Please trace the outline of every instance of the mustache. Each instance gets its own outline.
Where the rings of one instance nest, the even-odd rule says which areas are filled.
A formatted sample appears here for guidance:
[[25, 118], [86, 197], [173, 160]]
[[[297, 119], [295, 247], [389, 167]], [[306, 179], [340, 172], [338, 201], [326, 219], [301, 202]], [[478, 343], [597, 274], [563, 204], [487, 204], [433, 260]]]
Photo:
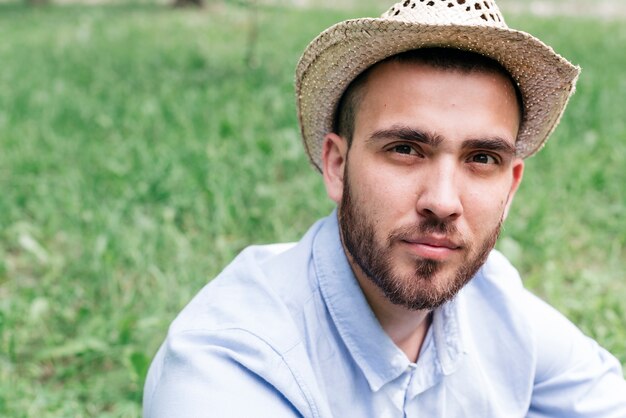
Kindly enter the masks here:
[[393, 231], [389, 236], [388, 241], [391, 242], [399, 240], [409, 240], [418, 236], [437, 234], [452, 239], [460, 245], [464, 247], [465, 243], [456, 226], [451, 222], [434, 218], [427, 218], [422, 220], [416, 225], [412, 225], [401, 227]]

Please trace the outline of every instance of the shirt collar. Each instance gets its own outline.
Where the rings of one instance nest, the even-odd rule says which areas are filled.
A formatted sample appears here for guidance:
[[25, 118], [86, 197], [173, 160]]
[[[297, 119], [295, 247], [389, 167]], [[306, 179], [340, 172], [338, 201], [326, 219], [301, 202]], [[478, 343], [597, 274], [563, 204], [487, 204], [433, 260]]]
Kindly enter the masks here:
[[[339, 334], [351, 355], [364, 374], [371, 389], [376, 391], [389, 382], [395, 379], [408, 369], [411, 363], [400, 349], [395, 345], [382, 328], [367, 302], [349, 264], [341, 242], [336, 209], [330, 216], [325, 219], [313, 243], [313, 259], [322, 295]], [[434, 312], [433, 323], [429, 332], [433, 332], [433, 347], [437, 373], [445, 375], [452, 373], [457, 369], [461, 358], [462, 348], [457, 316], [456, 305], [453, 300]], [[418, 359], [418, 369], [421, 366]], [[431, 370], [433, 365], [428, 365]]]
[[313, 257], [322, 295], [337, 329], [351, 355], [364, 374], [372, 390], [376, 391], [388, 382], [396, 378], [406, 370], [409, 365], [408, 359], [395, 345], [383, 330], [370, 308], [352, 271], [345, 254], [340, 238], [336, 210], [325, 221], [313, 244]]

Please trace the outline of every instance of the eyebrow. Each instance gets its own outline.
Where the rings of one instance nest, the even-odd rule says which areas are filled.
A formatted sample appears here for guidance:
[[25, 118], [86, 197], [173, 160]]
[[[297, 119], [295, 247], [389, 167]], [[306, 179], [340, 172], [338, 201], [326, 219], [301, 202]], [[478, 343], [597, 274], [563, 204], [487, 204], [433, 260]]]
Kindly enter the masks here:
[[[372, 133], [368, 140], [372, 142], [377, 140], [390, 139], [396, 139], [415, 142], [424, 144], [434, 148], [438, 146], [444, 141], [443, 137], [438, 135], [429, 133], [418, 129], [406, 126], [392, 126], [391, 128], [378, 130]], [[508, 156], [512, 156], [516, 154], [516, 150], [515, 146], [503, 138], [495, 136], [488, 138], [469, 139], [462, 142], [462, 148], [471, 150], [476, 149], [498, 152]]]
[[467, 140], [462, 143], [462, 148], [467, 149], [480, 149], [490, 151], [498, 152], [503, 154], [513, 156], [516, 152], [515, 146], [508, 141], [502, 138], [498, 137], [491, 137], [493, 138], [471, 139]]
[[396, 139], [421, 143], [433, 147], [437, 147], [443, 141], [442, 137], [435, 135], [413, 128], [405, 126], [392, 126], [391, 128], [379, 130], [372, 133], [369, 138], [369, 141], [372, 141], [384, 139]]

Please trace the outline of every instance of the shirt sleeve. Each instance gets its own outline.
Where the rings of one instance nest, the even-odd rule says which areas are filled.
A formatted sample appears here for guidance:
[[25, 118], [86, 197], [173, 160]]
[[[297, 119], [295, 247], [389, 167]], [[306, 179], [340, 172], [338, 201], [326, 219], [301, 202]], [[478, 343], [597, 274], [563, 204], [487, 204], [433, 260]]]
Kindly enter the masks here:
[[530, 408], [527, 417], [532, 418], [548, 417], [553, 418], [621, 418], [626, 417], [626, 384], [619, 361], [607, 351], [585, 335], [560, 313], [536, 297], [530, 295], [529, 307], [536, 338], [537, 360], [537, 368]]
[[[273, 355], [261, 345], [257, 346], [244, 345], [251, 336], [239, 335], [240, 347], [232, 346], [227, 339], [196, 332], [186, 332], [173, 337], [169, 336], [153, 362], [146, 384], [144, 396], [144, 418], [225, 417], [264, 417], [289, 418], [302, 416], [293, 402], [300, 402], [297, 384], [292, 384], [292, 390], [284, 394], [271, 383], [262, 371], [268, 371], [275, 381], [291, 381], [290, 372], [285, 366], [278, 355]], [[252, 364], [245, 359], [252, 355]], [[255, 364], [260, 365], [260, 370], [255, 370]]]

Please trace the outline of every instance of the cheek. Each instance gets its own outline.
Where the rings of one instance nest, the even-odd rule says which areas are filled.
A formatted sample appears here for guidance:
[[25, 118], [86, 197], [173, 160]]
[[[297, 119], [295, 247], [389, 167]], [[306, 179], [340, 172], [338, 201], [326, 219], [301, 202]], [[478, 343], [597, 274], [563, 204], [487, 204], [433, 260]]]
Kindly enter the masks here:
[[410, 193], [411, 188], [407, 184], [407, 179], [400, 179], [396, 176], [391, 176], [384, 170], [349, 170], [350, 193], [356, 210], [367, 224], [374, 229], [375, 236], [381, 240], [385, 239], [391, 231], [397, 228], [399, 219], [406, 219], [406, 214], [413, 207], [407, 202], [416, 195]]
[[463, 202], [465, 215], [469, 222], [478, 230], [490, 230], [501, 221], [507, 204], [509, 189], [504, 185], [499, 185], [499, 187], [492, 187], [478, 188], [468, 192]]
[[393, 175], [389, 175], [382, 170], [370, 172], [364, 180], [362, 191], [363, 204], [382, 219], [397, 219], [408, 210], [415, 208], [415, 201], [416, 195], [415, 186], [410, 179]]

